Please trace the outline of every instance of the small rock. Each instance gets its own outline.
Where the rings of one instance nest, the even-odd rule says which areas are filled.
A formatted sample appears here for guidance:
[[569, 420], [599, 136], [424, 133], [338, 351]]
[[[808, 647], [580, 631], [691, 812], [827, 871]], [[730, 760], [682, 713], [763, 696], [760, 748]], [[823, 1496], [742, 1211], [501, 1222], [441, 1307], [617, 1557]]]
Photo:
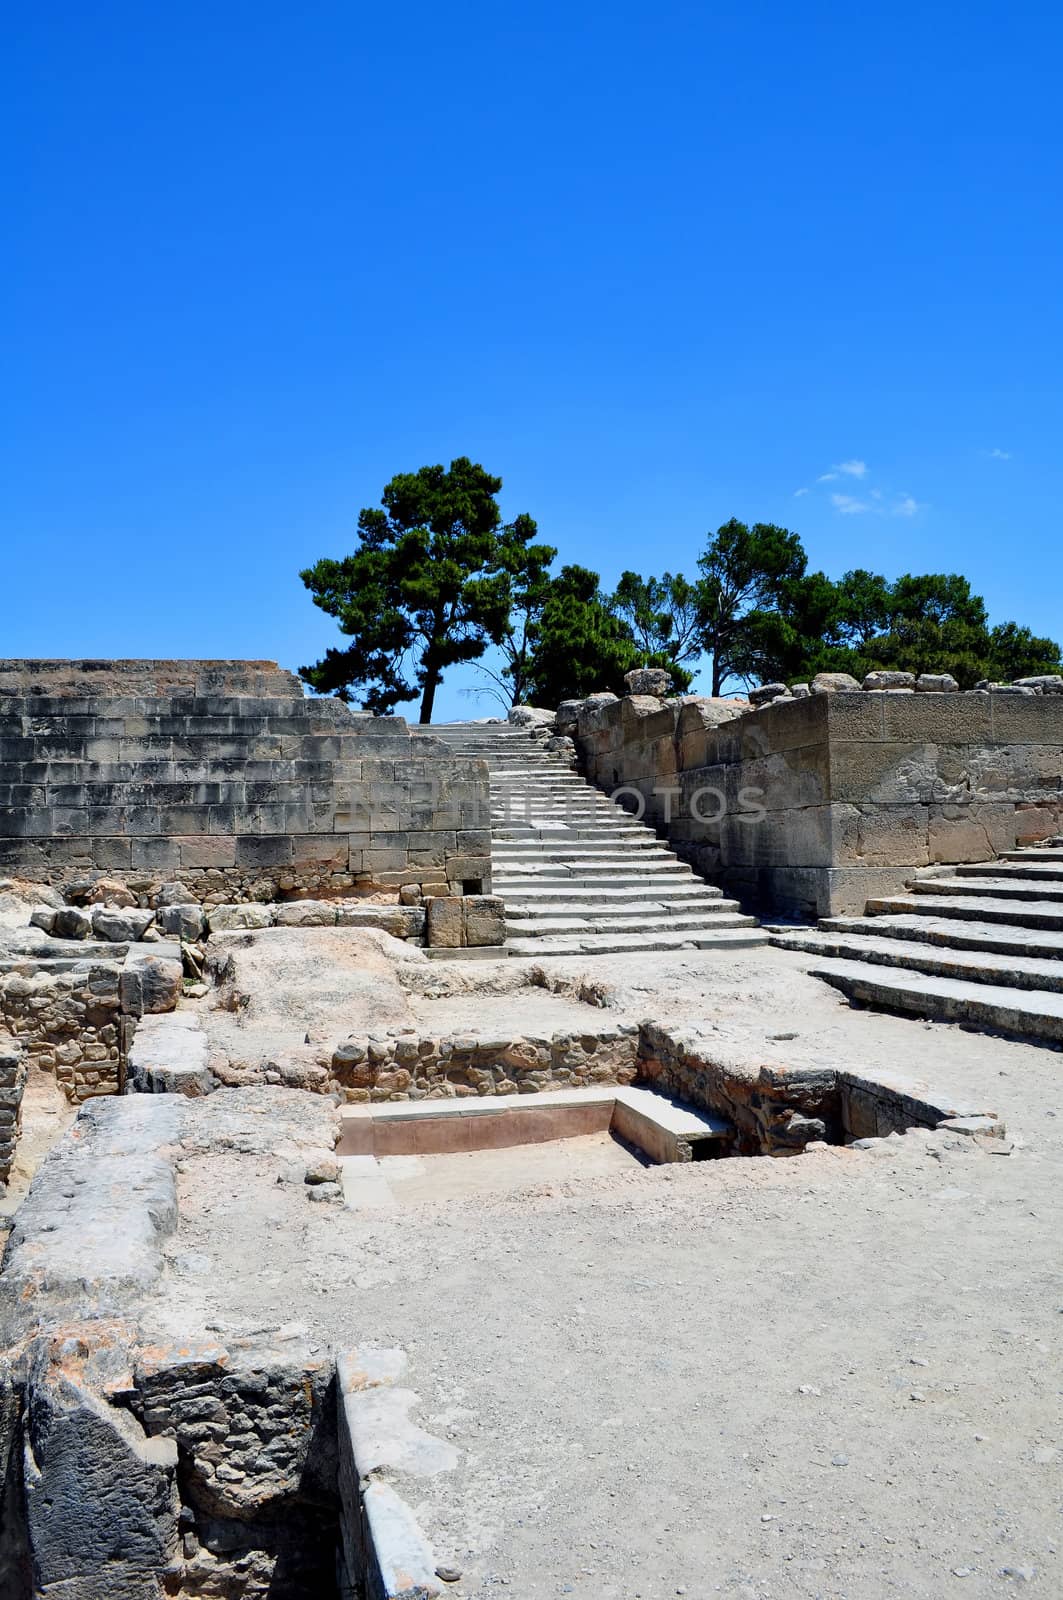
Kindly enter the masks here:
[[332, 1154], [322, 1154], [312, 1158], [305, 1171], [305, 1182], [310, 1185], [331, 1184], [338, 1183], [340, 1176], [340, 1168], [337, 1160]]
[[999, 1568], [999, 1575], [1006, 1578], [1010, 1578], [1022, 1582], [1030, 1582], [1036, 1575], [1037, 1568], [1030, 1566], [1009, 1566]]
[[57, 937], [83, 940], [90, 938], [92, 931], [92, 921], [89, 915], [76, 906], [67, 906], [56, 912], [53, 931]]
[[456, 1583], [462, 1578], [462, 1569], [452, 1564], [443, 1563], [436, 1566], [435, 1573], [440, 1580], [447, 1583]]
[[779, 682], [772, 682], [751, 690], [749, 694], [750, 704], [758, 707], [780, 698], [790, 698], [790, 692], [786, 684]]
[[823, 672], [815, 675], [812, 681], [811, 688], [813, 694], [840, 692], [861, 692], [862, 684], [852, 675], [842, 672]]
[[974, 1569], [964, 1566], [962, 1567], [956, 1567], [952, 1569], [953, 1575], [960, 1578], [965, 1578], [973, 1575]]
[[831, 1457], [831, 1464], [837, 1467], [846, 1467], [849, 1463], [849, 1459], [847, 1455], [840, 1453]]
[[308, 1186], [306, 1191], [311, 1201], [321, 1202], [341, 1197], [342, 1193], [341, 1186], [337, 1183], [326, 1183]]
[[960, 687], [956, 679], [950, 674], [935, 674], [923, 673], [917, 678], [915, 686], [917, 693], [952, 693], [959, 692]]

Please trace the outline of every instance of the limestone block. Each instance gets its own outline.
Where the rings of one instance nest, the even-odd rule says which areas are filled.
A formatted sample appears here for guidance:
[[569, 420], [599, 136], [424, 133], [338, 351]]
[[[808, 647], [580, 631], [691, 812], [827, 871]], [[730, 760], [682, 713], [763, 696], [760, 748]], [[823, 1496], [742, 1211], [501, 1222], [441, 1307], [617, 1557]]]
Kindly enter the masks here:
[[525, 705], [518, 705], [510, 708], [507, 714], [507, 721], [512, 725], [520, 728], [551, 727], [554, 722], [556, 714], [553, 710]]
[[960, 687], [956, 679], [950, 674], [935, 674], [923, 673], [918, 676], [915, 686], [917, 693], [958, 693]]
[[914, 688], [916, 681], [915, 675], [910, 672], [882, 670], [876, 670], [868, 673], [863, 680], [863, 690], [869, 691], [905, 688]]
[[223, 904], [211, 908], [207, 914], [208, 927], [211, 933], [239, 929], [252, 929], [272, 926], [275, 910], [270, 905], [250, 904]]
[[976, 695], [931, 695], [924, 693], [917, 695], [885, 698], [881, 705], [884, 735], [887, 740], [906, 739], [954, 744], [966, 742], [988, 743], [991, 738], [991, 713], [989, 697]]
[[278, 927], [332, 926], [337, 922], [337, 908], [333, 903], [307, 899], [284, 903], [276, 906], [275, 923]]
[[884, 707], [887, 701], [885, 696], [861, 693], [839, 692], [831, 694], [825, 703], [827, 711], [827, 736], [832, 744], [857, 740], [881, 740], [884, 736]]
[[672, 676], [664, 669], [648, 667], [632, 670], [625, 675], [624, 681], [630, 696], [654, 696], [661, 698], [669, 694], [672, 686]]
[[1031, 688], [1044, 694], [1063, 695], [1063, 677], [1058, 674], [1050, 674], [1023, 678], [1015, 680], [1016, 686]]
[[861, 683], [852, 675], [842, 672], [822, 672], [815, 675], [811, 684], [812, 694], [861, 691]]
[[[924, 805], [900, 805], [861, 809], [858, 816], [855, 855], [868, 865], [912, 867], [926, 865], [931, 859], [928, 841], [929, 832], [928, 807]], [[835, 860], [840, 863], [853, 858], [849, 852], [838, 850]]]
[[157, 925], [160, 932], [187, 942], [194, 942], [202, 936], [205, 928], [205, 915], [202, 907], [197, 903], [189, 902], [159, 906], [156, 916]]
[[929, 814], [929, 860], [935, 863], [974, 862], [992, 859], [1002, 851], [1014, 849], [1018, 841], [1018, 817], [1014, 806], [1006, 802], [998, 805], [972, 805], [960, 807], [931, 807]]
[[777, 699], [790, 697], [790, 690], [786, 684], [779, 682], [771, 682], [752, 689], [749, 694], [750, 705], [757, 706], [769, 703]]
[[180, 858], [180, 866], [199, 869], [230, 868], [236, 866], [236, 839], [231, 837], [202, 836], [191, 838], [183, 837], [177, 840]]
[[53, 930], [57, 937], [84, 940], [92, 935], [93, 927], [91, 915], [75, 906], [67, 906], [56, 912]]
[[462, 902], [464, 913], [465, 945], [472, 947], [503, 945], [506, 937], [505, 906], [503, 899], [498, 896], [466, 896]]
[[999, 742], [1032, 743], [1063, 745], [1063, 696], [1026, 696], [992, 695], [988, 701], [992, 721], [993, 739]]
[[426, 898], [427, 928], [427, 942], [429, 946], [458, 948], [462, 946], [464, 937], [464, 922], [463, 899], [457, 895]]
[[95, 937], [113, 942], [131, 942], [140, 940], [155, 918], [155, 912], [133, 906], [121, 907], [95, 906], [91, 914], [92, 929]]

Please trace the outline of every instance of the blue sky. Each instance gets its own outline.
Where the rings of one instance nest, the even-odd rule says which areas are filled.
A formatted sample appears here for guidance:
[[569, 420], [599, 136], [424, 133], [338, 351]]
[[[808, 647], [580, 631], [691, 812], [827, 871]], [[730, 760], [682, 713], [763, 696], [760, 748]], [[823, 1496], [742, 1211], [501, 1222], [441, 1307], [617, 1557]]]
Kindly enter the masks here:
[[[1063, 244], [1058, 76], [1063, 14], [1051, 4], [559, 4], [270, 4], [57, 4], [8, 13], [0, 117], [7, 244], [0, 258], [4, 335], [0, 483], [6, 600], [1, 655], [268, 656], [295, 668], [341, 638], [298, 582], [300, 567], [351, 548], [356, 517], [394, 472], [468, 453], [504, 478], [503, 510], [537, 516], [542, 536], [612, 580], [624, 568], [691, 571], [707, 531], [733, 515], [796, 527], [815, 567], [964, 571], [987, 597], [992, 617], [1063, 635], [1061, 395]], [[488, 715], [455, 674], [438, 697], [437, 716]]]

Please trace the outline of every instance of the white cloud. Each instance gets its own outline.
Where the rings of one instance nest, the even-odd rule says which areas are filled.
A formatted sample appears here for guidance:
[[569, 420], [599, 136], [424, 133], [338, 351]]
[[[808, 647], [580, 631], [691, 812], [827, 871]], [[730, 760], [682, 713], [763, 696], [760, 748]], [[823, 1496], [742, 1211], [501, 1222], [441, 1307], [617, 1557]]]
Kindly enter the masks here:
[[988, 458], [1005, 461], [1011, 459], [1011, 453], [1003, 450], [998, 447], [996, 447], [987, 452]]
[[823, 474], [816, 479], [816, 483], [822, 483], [835, 481], [839, 475], [837, 471], [832, 471]]
[[874, 487], [870, 492], [872, 498], [879, 502], [883, 497], [883, 490]]
[[808, 494], [809, 491], [807, 487], [802, 487], [793, 493], [795, 498], [801, 497]]
[[869, 508], [867, 503], [849, 495], [838, 493], [832, 493], [830, 497], [832, 505], [840, 514], [851, 515], [866, 512]]
[[894, 515], [906, 517], [913, 517], [924, 507], [912, 495], [903, 495], [895, 504], [892, 509]]
[[856, 458], [836, 464], [835, 471], [839, 473], [859, 479], [863, 479], [867, 472], [867, 464], [863, 461]]

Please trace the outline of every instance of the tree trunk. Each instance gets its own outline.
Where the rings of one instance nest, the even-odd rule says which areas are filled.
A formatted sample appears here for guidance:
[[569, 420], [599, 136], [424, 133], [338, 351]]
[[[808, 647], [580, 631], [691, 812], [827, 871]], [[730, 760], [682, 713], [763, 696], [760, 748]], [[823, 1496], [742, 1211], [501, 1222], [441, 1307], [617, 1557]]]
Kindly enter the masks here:
[[714, 698], [720, 696], [722, 685], [721, 664], [718, 653], [714, 650], [713, 655], [712, 680], [712, 694]]
[[431, 721], [436, 691], [440, 681], [440, 671], [435, 668], [430, 668], [427, 673], [420, 710], [419, 721], [420, 725], [429, 725]]

